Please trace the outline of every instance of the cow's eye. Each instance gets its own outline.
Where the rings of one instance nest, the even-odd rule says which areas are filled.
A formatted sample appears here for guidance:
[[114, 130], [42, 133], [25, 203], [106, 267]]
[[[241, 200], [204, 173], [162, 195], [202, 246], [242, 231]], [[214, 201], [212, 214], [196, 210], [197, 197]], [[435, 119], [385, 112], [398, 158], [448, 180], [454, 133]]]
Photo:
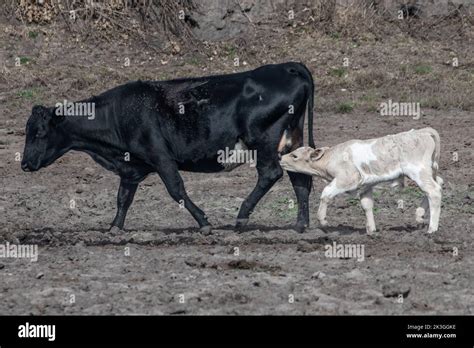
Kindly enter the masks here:
[[297, 155], [293, 154], [291, 154], [291, 157], [294, 159], [298, 158], [297, 157]]

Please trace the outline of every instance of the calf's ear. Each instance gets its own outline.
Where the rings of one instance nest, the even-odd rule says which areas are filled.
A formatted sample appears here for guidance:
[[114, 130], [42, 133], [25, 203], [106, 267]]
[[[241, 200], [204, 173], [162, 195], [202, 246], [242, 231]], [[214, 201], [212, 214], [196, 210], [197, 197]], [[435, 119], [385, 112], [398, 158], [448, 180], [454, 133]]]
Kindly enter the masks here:
[[318, 148], [313, 150], [310, 155], [310, 159], [314, 161], [318, 160], [323, 157], [323, 156], [325, 152], [328, 148], [326, 147], [322, 147], [324, 148]]

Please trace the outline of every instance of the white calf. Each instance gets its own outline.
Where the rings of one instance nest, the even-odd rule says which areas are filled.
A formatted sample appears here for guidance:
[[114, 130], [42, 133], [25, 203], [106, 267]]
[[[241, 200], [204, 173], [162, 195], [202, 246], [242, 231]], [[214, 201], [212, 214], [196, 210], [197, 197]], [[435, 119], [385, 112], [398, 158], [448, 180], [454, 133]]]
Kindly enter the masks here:
[[322, 193], [318, 213], [318, 218], [322, 226], [327, 225], [326, 216], [328, 202], [338, 194], [359, 190], [361, 204], [365, 212], [367, 221], [366, 226], [369, 235], [376, 230], [373, 213], [373, 207], [372, 188], [379, 183], [398, 180], [406, 176], [413, 180], [426, 195], [423, 200], [422, 205], [416, 212], [416, 220], [421, 223], [429, 205], [430, 213], [428, 234], [438, 230], [441, 200], [441, 187], [443, 180], [437, 175], [440, 152], [440, 140], [438, 132], [432, 128], [424, 128], [368, 140], [353, 140], [331, 147], [315, 148], [303, 147], [283, 156], [280, 163], [283, 169], [318, 176], [330, 182], [324, 189]]

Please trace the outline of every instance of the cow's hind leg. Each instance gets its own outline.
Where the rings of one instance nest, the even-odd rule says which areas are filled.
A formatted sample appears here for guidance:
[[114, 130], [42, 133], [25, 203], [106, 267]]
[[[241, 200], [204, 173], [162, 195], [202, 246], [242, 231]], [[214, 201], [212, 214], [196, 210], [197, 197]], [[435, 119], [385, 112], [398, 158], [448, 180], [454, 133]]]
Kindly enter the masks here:
[[123, 229], [125, 219], [129, 208], [132, 202], [133, 202], [134, 196], [138, 186], [138, 183], [128, 183], [121, 179], [117, 197], [117, 210], [116, 215], [111, 225], [111, 231], [116, 232]]
[[299, 232], [304, 232], [304, 229], [309, 226], [309, 196], [311, 191], [312, 185], [312, 177], [304, 174], [292, 172], [288, 172], [289, 177], [296, 195], [297, 200], [298, 204], [298, 213], [296, 225], [296, 230]]
[[[304, 228], [309, 227], [309, 197], [312, 187], [312, 177], [308, 175], [294, 172], [287, 172], [288, 174], [296, 196], [298, 204], [298, 215], [295, 229], [299, 232], [304, 232]], [[304, 117], [301, 117], [299, 128], [294, 129], [292, 133], [290, 151], [292, 151], [302, 146], [303, 146], [303, 136], [302, 131], [304, 123]]]
[[165, 161], [160, 161], [157, 171], [172, 198], [177, 202], [184, 205], [184, 206], [191, 214], [198, 223], [202, 232], [208, 234], [211, 230], [211, 226], [207, 219], [207, 218], [203, 211], [194, 204], [188, 196], [185, 189], [184, 184], [175, 162], [170, 160]]
[[250, 215], [258, 202], [283, 175], [283, 171], [278, 162], [278, 157], [276, 153], [271, 159], [266, 161], [260, 160], [257, 161], [257, 166], [258, 178], [256, 186], [250, 194], [244, 201], [241, 206], [238, 216], [236, 226], [237, 230], [243, 227], [247, 224]]

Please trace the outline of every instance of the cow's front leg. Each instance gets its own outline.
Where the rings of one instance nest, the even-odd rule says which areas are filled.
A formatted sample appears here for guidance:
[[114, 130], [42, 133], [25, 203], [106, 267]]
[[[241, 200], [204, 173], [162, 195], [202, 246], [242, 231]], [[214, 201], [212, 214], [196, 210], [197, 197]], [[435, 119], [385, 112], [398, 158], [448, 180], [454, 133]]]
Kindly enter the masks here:
[[296, 230], [299, 232], [303, 232], [305, 228], [309, 226], [309, 196], [311, 191], [312, 185], [312, 177], [308, 175], [297, 173], [292, 172], [288, 172], [289, 177], [296, 195], [298, 204], [298, 215], [296, 225]]
[[364, 209], [366, 216], [366, 230], [368, 235], [369, 235], [376, 231], [376, 229], [373, 212], [373, 205], [374, 207], [372, 189], [371, 187], [360, 194], [360, 201], [363, 209]]
[[175, 162], [171, 161], [161, 161], [159, 167], [158, 173], [166, 187], [171, 197], [177, 202], [184, 205], [184, 206], [191, 214], [198, 223], [200, 227], [201, 232], [206, 233], [206, 234], [211, 232], [211, 226], [204, 212], [193, 203], [188, 196], [185, 190], [184, 184]]
[[117, 199], [117, 210], [116, 215], [111, 225], [111, 231], [116, 232], [123, 229], [124, 223], [128, 209], [133, 201], [134, 196], [137, 189], [138, 185], [137, 183], [126, 183], [122, 178], [118, 192]]
[[239, 212], [236, 224], [236, 228], [239, 229], [245, 226], [248, 222], [249, 216], [258, 202], [282, 176], [283, 172], [276, 157], [274, 161], [267, 163], [262, 163], [262, 161], [257, 162], [258, 179], [255, 187], [248, 197], [245, 200], [242, 204]]

